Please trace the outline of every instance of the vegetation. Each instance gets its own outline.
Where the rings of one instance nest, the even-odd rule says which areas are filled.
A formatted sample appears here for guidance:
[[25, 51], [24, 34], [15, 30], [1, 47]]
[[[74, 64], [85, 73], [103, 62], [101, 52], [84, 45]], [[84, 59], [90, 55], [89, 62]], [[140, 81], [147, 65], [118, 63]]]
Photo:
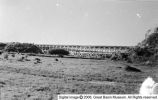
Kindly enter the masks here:
[[67, 51], [64, 49], [51, 49], [53, 50], [49, 50], [49, 54], [54, 55], [58, 55], [59, 57], [63, 57], [65, 55], [69, 55], [69, 51]]
[[151, 32], [149, 36], [136, 46], [129, 50], [129, 53], [128, 60], [132, 62], [147, 62], [151, 64], [151, 63], [154, 64], [157, 62], [158, 58], [158, 28], [155, 28], [153, 32], [152, 33]]
[[120, 52], [114, 53], [110, 56], [112, 57], [109, 56], [111, 60], [124, 60], [130, 63], [143, 63], [149, 65], [156, 65], [158, 60], [158, 28], [154, 28], [154, 31], [150, 31], [150, 35], [149, 33], [148, 36], [141, 42], [137, 44], [139, 45], [133, 46], [135, 47], [129, 49], [128, 52], [129, 53], [118, 53]]
[[0, 43], [0, 50], [3, 50], [7, 44], [3, 43]]
[[37, 53], [35, 54], [39, 53], [42, 53], [42, 50], [38, 47], [36, 45], [27, 43], [22, 43], [14, 42], [12, 43], [8, 43], [5, 47], [4, 51], [11, 52], [25, 53]]
[[4, 59], [8, 60], [9, 56], [7, 52], [5, 52], [4, 54], [3, 52], [3, 57]]

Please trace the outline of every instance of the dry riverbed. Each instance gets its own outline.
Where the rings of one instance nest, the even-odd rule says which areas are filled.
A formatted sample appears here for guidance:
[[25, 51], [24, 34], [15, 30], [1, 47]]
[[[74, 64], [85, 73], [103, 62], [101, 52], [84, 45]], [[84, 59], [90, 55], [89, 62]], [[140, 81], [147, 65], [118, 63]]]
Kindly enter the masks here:
[[[9, 60], [0, 59], [0, 91], [1, 95], [0, 96], [1, 100], [52, 100], [57, 99], [57, 94], [137, 94], [139, 91], [140, 85], [144, 79], [148, 76], [152, 76], [156, 81], [157, 77], [156, 72], [157, 74], [157, 67], [151, 67], [136, 65], [130, 65], [131, 66], [137, 68], [141, 70], [141, 72], [137, 72], [126, 70], [126, 66], [129, 65], [121, 62], [115, 62], [107, 60], [82, 59], [64, 58], [56, 58], [58, 59], [51, 57], [28, 56], [27, 60], [21, 61], [17, 60], [19, 56], [18, 53], [15, 57], [9, 56]], [[38, 57], [41, 61], [37, 62], [36, 58], [37, 60]]]

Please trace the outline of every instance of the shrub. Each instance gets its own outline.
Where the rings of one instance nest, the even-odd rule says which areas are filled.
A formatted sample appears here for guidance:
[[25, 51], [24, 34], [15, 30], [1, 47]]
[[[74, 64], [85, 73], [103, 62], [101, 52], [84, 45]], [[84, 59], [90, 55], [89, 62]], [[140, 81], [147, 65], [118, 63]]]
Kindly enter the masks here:
[[67, 51], [63, 49], [51, 49], [53, 50], [49, 50], [49, 54], [54, 55], [58, 55], [59, 57], [63, 57], [65, 55], [69, 55], [69, 51]]
[[105, 59], [106, 57], [106, 55], [104, 54], [100, 54], [100, 59]]
[[113, 60], [117, 60], [118, 59], [118, 55], [115, 53], [113, 53], [110, 59]]
[[113, 53], [110, 59], [113, 60], [121, 60], [122, 58], [122, 54], [119, 52], [115, 53]]
[[112, 54], [106, 54], [105, 58], [106, 57], [107, 58], [111, 58], [112, 56]]
[[121, 53], [122, 60], [127, 60], [128, 58], [128, 53]]
[[7, 44], [3, 43], [0, 43], [0, 50], [3, 50]]
[[27, 43], [22, 43], [14, 42], [12, 43], [8, 43], [5, 48], [4, 50], [8, 52], [12, 52], [25, 53], [42, 53], [42, 50], [38, 47], [36, 45]]
[[8, 53], [3, 53], [3, 55], [4, 59], [8, 60], [9, 56]]

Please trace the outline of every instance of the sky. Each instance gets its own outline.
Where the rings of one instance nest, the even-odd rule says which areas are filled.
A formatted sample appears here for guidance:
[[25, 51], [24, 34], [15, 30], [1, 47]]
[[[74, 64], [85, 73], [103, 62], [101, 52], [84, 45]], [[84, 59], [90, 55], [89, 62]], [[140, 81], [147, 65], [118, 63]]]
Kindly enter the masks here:
[[145, 34], [147, 30], [152, 28], [158, 25], [158, 1], [150, 0], [0, 0], [0, 42], [22, 42], [40, 44], [52, 44], [75, 45], [92, 45], [115, 46], [133, 46], [140, 42], [145, 38]]

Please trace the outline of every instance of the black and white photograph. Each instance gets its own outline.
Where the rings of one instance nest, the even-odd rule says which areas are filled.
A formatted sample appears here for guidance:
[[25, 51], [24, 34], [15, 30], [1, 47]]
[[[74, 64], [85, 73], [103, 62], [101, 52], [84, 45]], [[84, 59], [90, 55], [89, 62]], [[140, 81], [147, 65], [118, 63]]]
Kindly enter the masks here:
[[[158, 0], [0, 0], [0, 100], [69, 100], [70, 98], [63, 97], [59, 98], [60, 95], [95, 95], [94, 97], [89, 96], [81, 98], [73, 97], [70, 100], [107, 100], [109, 99], [96, 96], [99, 95], [117, 95], [110, 99], [109, 100], [131, 100], [130, 98], [124, 98], [118, 95], [142, 95], [148, 95], [143, 99], [154, 100], [158, 99], [158, 93]], [[133, 96], [135, 100], [142, 99]]]

